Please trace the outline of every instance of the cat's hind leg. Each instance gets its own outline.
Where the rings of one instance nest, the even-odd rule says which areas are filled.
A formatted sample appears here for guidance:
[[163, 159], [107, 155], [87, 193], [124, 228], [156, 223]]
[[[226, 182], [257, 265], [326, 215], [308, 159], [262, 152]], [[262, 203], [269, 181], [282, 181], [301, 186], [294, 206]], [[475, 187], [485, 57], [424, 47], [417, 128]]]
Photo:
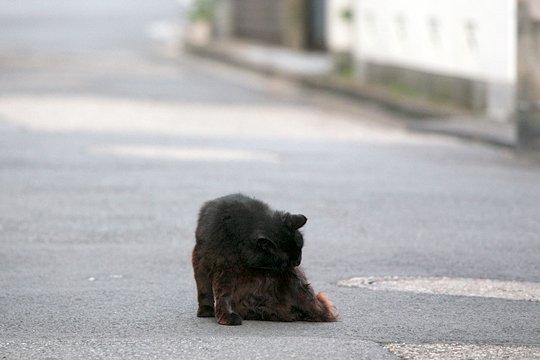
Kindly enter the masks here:
[[304, 274], [300, 270], [296, 270], [296, 275], [289, 284], [289, 292], [292, 296], [288, 297], [292, 300], [293, 305], [290, 310], [294, 315], [294, 320], [321, 322], [332, 322], [337, 320], [338, 316], [335, 306], [333, 304], [324, 293], [320, 292], [316, 294], [311, 286], [307, 281]]
[[338, 317], [338, 314], [336, 309], [332, 302], [330, 301], [325, 293], [320, 292], [316, 294], [316, 299], [320, 305], [316, 307], [320, 308], [320, 317], [321, 321], [336, 321]]
[[324, 293], [319, 293], [317, 294], [311, 294], [311, 296], [301, 297], [295, 301], [295, 304], [291, 306], [289, 312], [285, 312], [281, 313], [280, 318], [281, 321], [295, 321], [299, 320], [301, 321], [324, 322], [332, 322], [337, 320], [338, 316], [336, 309]]

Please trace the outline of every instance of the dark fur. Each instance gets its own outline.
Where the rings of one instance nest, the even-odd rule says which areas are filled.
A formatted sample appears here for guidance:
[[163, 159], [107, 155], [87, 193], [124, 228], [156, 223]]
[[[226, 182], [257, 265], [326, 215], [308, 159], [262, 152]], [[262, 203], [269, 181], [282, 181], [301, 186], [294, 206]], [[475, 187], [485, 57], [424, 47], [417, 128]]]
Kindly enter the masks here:
[[197, 317], [215, 317], [219, 324], [228, 325], [240, 325], [243, 319], [285, 321], [335, 321], [337, 316], [334, 307], [323, 293], [315, 294], [300, 267], [303, 236], [298, 230], [307, 221], [306, 217], [272, 210], [264, 203], [240, 194], [235, 194], [219, 198], [205, 203], [200, 211], [196, 235], [196, 242], [192, 259], [198, 295], [198, 306]]

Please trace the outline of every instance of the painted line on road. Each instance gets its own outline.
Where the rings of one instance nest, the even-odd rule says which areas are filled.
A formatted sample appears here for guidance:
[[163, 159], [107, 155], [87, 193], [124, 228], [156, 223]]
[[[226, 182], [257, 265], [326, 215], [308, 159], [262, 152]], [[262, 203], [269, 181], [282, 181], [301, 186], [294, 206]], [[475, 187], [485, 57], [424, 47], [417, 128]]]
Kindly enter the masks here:
[[169, 20], [162, 20], [150, 23], [145, 30], [146, 35], [150, 38], [156, 40], [170, 43], [174, 43], [178, 42], [179, 37], [182, 33], [182, 27], [176, 22]]
[[342, 280], [338, 282], [339, 286], [349, 287], [366, 288], [371, 290], [398, 291], [418, 293], [492, 298], [515, 300], [540, 301], [540, 283], [511, 281], [505, 281], [486, 279], [462, 278], [438, 277], [395, 277], [356, 277], [346, 280]]
[[383, 345], [387, 350], [393, 354], [403, 359], [425, 360], [430, 359], [446, 360], [465, 359], [540, 359], [540, 348], [531, 346], [493, 345], [461, 344], [454, 343], [416, 344], [395, 343]]
[[274, 163], [278, 163], [278, 158], [277, 154], [259, 151], [237, 150], [225, 148], [164, 146], [130, 145], [119, 145], [117, 146], [107, 146], [91, 148], [89, 153], [98, 154], [106, 154], [118, 156], [134, 157], [150, 159], [167, 159], [189, 161], [254, 161]]

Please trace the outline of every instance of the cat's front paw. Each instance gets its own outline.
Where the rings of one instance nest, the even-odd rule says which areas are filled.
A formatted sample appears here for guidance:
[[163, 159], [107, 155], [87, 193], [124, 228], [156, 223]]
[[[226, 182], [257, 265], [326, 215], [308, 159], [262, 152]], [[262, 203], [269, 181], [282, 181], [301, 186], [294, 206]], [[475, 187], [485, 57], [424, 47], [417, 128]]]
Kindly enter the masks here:
[[203, 305], [198, 308], [197, 315], [199, 317], [214, 317], [214, 307], [212, 306], [207, 305]]
[[242, 319], [238, 314], [234, 313], [226, 313], [217, 319], [218, 323], [222, 325], [228, 325], [232, 326], [237, 325], [241, 325], [242, 323]]

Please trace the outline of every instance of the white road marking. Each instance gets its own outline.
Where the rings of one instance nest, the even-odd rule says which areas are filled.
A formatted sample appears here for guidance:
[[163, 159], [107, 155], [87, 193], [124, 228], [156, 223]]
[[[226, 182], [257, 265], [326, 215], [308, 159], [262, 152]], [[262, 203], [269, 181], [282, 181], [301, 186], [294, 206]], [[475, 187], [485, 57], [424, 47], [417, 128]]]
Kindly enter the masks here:
[[259, 151], [235, 150], [224, 148], [196, 147], [192, 147], [145, 145], [114, 145], [92, 148], [90, 149], [90, 153], [97, 154], [105, 154], [119, 156], [135, 157], [151, 159], [164, 159], [190, 161], [258, 161], [274, 163], [278, 163], [278, 157], [276, 154]]
[[159, 41], [168, 42], [174, 42], [178, 41], [178, 38], [182, 32], [182, 28], [175, 22], [169, 21], [157, 21], [150, 24], [148, 26], [146, 29], [146, 33], [148, 37]]
[[338, 282], [339, 286], [365, 288], [375, 290], [400, 291], [417, 293], [480, 297], [496, 298], [514, 300], [519, 300], [540, 301], [540, 283], [511, 281], [505, 281], [486, 279], [435, 277], [357, 277], [346, 280], [342, 280]]
[[497, 345], [457, 344], [453, 343], [447, 344], [443, 343], [429, 344], [410, 344], [400, 343], [398, 344], [387, 344], [383, 346], [392, 353], [399, 357], [404, 359], [425, 360], [432, 359], [445, 360], [468, 359], [540, 359], [540, 348], [529, 346], [515, 346], [509, 345], [507, 346]]
[[76, 132], [95, 133], [162, 134], [169, 136], [183, 136], [212, 138], [259, 139], [283, 139], [317, 141], [334, 141], [338, 140], [359, 141], [366, 143], [375, 143], [424, 144], [430, 141], [439, 144], [450, 144], [448, 140], [436, 137], [415, 136], [397, 128], [389, 128], [363, 122], [341, 114], [330, 114], [314, 107], [282, 104], [236, 104], [152, 101], [146, 100], [124, 100], [99, 97], [73, 96], [2, 96], [0, 100], [0, 118], [9, 123], [19, 125], [31, 130], [64, 133]]

